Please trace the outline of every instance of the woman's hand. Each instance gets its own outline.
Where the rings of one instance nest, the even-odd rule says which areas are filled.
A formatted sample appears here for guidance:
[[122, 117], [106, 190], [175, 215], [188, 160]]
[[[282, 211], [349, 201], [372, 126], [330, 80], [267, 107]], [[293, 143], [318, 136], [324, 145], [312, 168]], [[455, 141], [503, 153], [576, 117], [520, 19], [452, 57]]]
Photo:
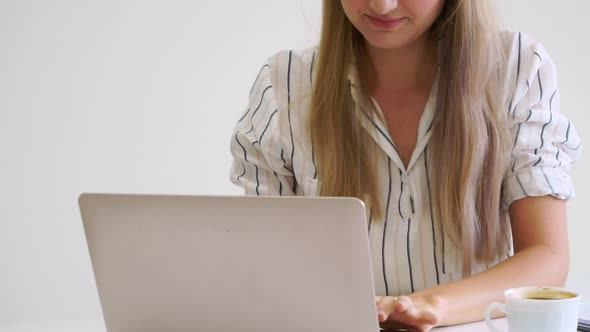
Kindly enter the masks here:
[[439, 302], [430, 297], [411, 295], [412, 296], [388, 297], [376, 297], [377, 308], [380, 327], [386, 330], [394, 330], [405, 329], [409, 331], [414, 331], [423, 332], [430, 331], [433, 327], [438, 325], [441, 320], [440, 314], [438, 311]]

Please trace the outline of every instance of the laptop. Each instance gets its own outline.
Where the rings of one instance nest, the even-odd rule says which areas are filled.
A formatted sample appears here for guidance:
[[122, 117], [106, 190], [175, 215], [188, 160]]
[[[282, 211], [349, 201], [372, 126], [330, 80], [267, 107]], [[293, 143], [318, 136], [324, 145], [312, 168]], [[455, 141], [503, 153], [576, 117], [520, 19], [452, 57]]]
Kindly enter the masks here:
[[364, 205], [359, 199], [346, 198], [173, 196], [157, 195], [81, 194], [79, 204], [90, 256], [105, 322], [108, 332], [148, 332], [241, 331], [274, 332], [379, 331]]

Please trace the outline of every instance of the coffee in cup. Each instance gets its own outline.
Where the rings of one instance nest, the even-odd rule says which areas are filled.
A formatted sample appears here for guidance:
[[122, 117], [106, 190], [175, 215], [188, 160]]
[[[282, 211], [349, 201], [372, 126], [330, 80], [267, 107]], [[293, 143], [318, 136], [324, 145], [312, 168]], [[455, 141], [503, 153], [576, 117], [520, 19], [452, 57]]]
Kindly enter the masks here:
[[544, 332], [573, 332], [577, 331], [577, 327], [580, 297], [578, 293], [560, 288], [550, 287], [524, 287], [506, 290], [504, 294], [505, 304], [493, 303], [488, 306], [485, 315], [486, 323], [491, 332], [500, 332], [493, 325], [491, 321], [491, 315], [494, 310], [499, 310], [503, 312], [507, 315], [508, 327], [508, 332], [523, 332], [527, 331]]

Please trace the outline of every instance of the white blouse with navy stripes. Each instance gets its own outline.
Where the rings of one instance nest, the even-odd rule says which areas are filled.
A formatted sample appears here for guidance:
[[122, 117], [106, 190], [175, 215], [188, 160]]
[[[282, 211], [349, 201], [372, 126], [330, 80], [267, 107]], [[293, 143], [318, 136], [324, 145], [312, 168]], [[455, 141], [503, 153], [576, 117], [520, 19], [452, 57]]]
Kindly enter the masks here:
[[[383, 200], [387, 204], [384, 220], [370, 222], [369, 233], [377, 296], [406, 294], [463, 278], [462, 265], [462, 253], [435, 229], [430, 202], [429, 150], [430, 128], [435, 112], [435, 85], [419, 124], [418, 140], [407, 169], [403, 164], [388, 133], [386, 124], [376, 116], [371, 116], [364, 112], [357, 112], [357, 118], [381, 148], [376, 156]], [[261, 69], [252, 87], [249, 105], [237, 123], [231, 142], [231, 151], [234, 157], [230, 177], [232, 182], [244, 188], [247, 195], [316, 195], [318, 180], [314, 151], [306, 126], [310, 100], [316, 48], [300, 51], [284, 51], [272, 56]], [[558, 83], [554, 64], [542, 45], [521, 33], [503, 32], [503, 39], [508, 60], [506, 76], [507, 99], [504, 106], [510, 115], [513, 140], [512, 159], [503, 184], [503, 200], [505, 210], [513, 201], [529, 196], [552, 195], [561, 199], [569, 199], [575, 195], [568, 172], [581, 153], [580, 140], [572, 124], [560, 111]], [[471, 273], [476, 273], [486, 269], [486, 265], [476, 264]]]

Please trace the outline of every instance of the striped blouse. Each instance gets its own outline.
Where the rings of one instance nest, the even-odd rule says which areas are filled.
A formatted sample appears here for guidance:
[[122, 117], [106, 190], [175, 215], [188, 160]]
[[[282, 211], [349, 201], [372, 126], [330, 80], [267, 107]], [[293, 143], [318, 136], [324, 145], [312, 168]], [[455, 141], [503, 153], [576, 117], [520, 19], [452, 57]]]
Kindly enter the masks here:
[[[357, 112], [357, 118], [379, 146], [376, 158], [378, 177], [381, 181], [379, 190], [387, 209], [383, 219], [375, 223], [369, 213], [369, 235], [377, 296], [406, 294], [463, 278], [462, 252], [453, 246], [446, 236], [437, 230], [432, 214], [429, 167], [429, 129], [435, 113], [435, 91], [437, 82], [427, 103], [419, 124], [417, 143], [407, 168], [403, 165], [385, 124], [378, 116], [371, 116], [364, 112]], [[314, 65], [317, 48], [298, 51], [284, 51], [274, 55], [262, 66], [250, 92], [250, 102], [238, 121], [231, 139], [231, 152], [234, 158], [230, 173], [231, 181], [244, 188], [247, 195], [317, 195], [318, 179], [314, 150], [306, 125], [313, 82]], [[552, 195], [561, 199], [569, 199], [575, 195], [568, 171], [581, 153], [580, 140], [571, 122], [560, 112], [559, 94], [555, 66], [542, 45], [521, 33], [503, 32], [503, 40], [507, 57], [506, 88], [508, 92], [505, 107], [509, 113], [513, 146], [511, 164], [504, 178], [502, 199], [505, 210], [513, 201], [529, 196]], [[483, 272], [488, 266], [475, 264], [471, 273]], [[513, 249], [507, 248], [504, 257], [508, 257]]]

